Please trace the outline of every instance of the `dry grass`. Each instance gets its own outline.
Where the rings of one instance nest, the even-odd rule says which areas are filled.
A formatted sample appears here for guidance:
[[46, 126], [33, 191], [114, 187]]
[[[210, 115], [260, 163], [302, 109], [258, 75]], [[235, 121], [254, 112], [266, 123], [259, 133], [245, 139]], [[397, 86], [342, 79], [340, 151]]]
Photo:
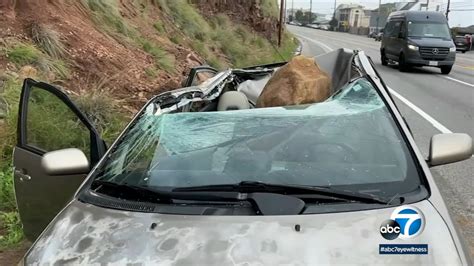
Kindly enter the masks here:
[[31, 37], [34, 43], [44, 52], [50, 56], [56, 59], [61, 59], [67, 53], [65, 48], [61, 41], [58, 33], [50, 28], [46, 26], [38, 24], [33, 24], [30, 28]]

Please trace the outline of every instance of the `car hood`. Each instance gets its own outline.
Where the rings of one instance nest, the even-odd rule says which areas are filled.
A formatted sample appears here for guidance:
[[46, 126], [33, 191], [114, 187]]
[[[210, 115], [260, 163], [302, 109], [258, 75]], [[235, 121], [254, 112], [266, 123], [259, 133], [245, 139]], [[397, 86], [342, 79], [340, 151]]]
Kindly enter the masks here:
[[453, 41], [450, 39], [446, 39], [426, 38], [409, 38], [409, 41], [414, 44], [420, 47], [429, 47], [448, 48], [453, 47], [454, 45]]
[[[26, 264], [99, 264], [110, 263], [114, 264], [191, 265], [278, 265], [282, 264], [301, 265], [332, 264], [381, 264], [451, 265], [461, 264], [450, 234], [443, 220], [427, 200], [413, 205], [423, 212], [426, 222], [424, 230], [419, 236], [409, 240], [386, 240], [379, 234], [379, 228], [382, 222], [390, 218], [393, 208], [351, 212], [290, 216], [200, 216], [129, 212], [103, 208], [75, 201], [58, 215], [29, 251], [25, 259]], [[379, 255], [379, 244], [428, 244], [429, 250], [427, 255]], [[300, 225], [300, 231], [295, 230], [296, 224]]]

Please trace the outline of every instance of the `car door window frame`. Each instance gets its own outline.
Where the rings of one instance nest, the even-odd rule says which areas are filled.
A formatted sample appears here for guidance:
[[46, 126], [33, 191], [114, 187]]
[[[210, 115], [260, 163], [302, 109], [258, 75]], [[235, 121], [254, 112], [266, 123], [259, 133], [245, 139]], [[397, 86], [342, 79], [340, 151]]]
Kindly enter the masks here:
[[198, 73], [205, 72], [210, 72], [214, 74], [214, 75], [218, 73], [218, 70], [212, 67], [208, 66], [199, 66], [191, 69], [187, 79], [186, 80], [183, 85], [185, 86], [183, 87], [188, 87], [193, 86], [194, 82], [194, 80], [196, 77]]
[[68, 107], [90, 132], [90, 157], [92, 166], [96, 164], [101, 158], [105, 154], [106, 148], [105, 142], [101, 138], [98, 132], [90, 121], [69, 98], [66, 94], [59, 89], [49, 84], [42, 82], [38, 82], [32, 79], [28, 78], [24, 80], [20, 98], [19, 113], [18, 112], [17, 146], [26, 150], [30, 151], [39, 155], [42, 155], [48, 152], [38, 147], [28, 144], [27, 133], [28, 106], [31, 92], [33, 88], [44, 90], [52, 94]]

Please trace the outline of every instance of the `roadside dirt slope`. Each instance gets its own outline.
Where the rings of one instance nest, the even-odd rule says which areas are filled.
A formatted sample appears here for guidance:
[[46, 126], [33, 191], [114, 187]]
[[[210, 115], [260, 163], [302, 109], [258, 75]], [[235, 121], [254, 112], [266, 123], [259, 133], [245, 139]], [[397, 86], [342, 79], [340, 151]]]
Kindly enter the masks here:
[[[158, 0], [144, 0], [140, 1], [122, 0], [113, 1], [93, 0], [70, 1], [66, 0], [51, 1], [47, 0], [0, 0], [0, 45], [12, 45], [16, 42], [34, 42], [33, 28], [45, 28], [56, 33], [65, 51], [62, 58], [70, 69], [70, 75], [60, 80], [53, 75], [46, 75], [51, 80], [58, 82], [69, 90], [77, 92], [94, 88], [97, 83], [104, 84], [117, 97], [125, 100], [136, 108], [144, 102], [152, 94], [178, 87], [184, 75], [188, 73], [190, 67], [205, 63], [205, 58], [200, 51], [195, 52], [192, 37], [180, 26], [178, 14], [168, 7], [174, 1]], [[236, 1], [214, 0], [181, 1], [188, 6], [196, 7], [206, 18], [219, 13], [227, 15], [233, 22], [248, 26], [249, 30], [268, 38], [275, 32], [277, 21], [275, 17], [265, 15], [258, 0], [240, 0]], [[21, 66], [13, 64], [6, 57], [5, 53], [0, 53], [0, 71], [20, 72]], [[231, 64], [230, 57], [212, 45], [209, 52], [223, 66]], [[156, 57], [165, 57], [167, 69], [157, 64]], [[154, 50], [155, 45], [160, 51]]]
[[[149, 94], [153, 94], [162, 90], [174, 88], [178, 85], [180, 76], [159, 70], [155, 77], [147, 77], [144, 70], [154, 67], [154, 59], [140, 47], [126, 40], [121, 41], [111, 36], [92, 20], [89, 10], [79, 1], [58, 1], [54, 4], [45, 0], [18, 0], [16, 6], [7, 3], [6, 16], [0, 16], [0, 38], [16, 38], [22, 40], [31, 39], [30, 29], [34, 25], [44, 25], [59, 33], [60, 39], [66, 50], [65, 58], [72, 66], [71, 78], [64, 82], [64, 86], [71, 90], [89, 89], [86, 85], [105, 79], [109, 89], [113, 90], [115, 95], [120, 98], [127, 98], [128, 102], [143, 102]], [[176, 73], [185, 73], [190, 66], [199, 64], [200, 62], [190, 62], [186, 60], [187, 56], [193, 53], [190, 48], [174, 45], [167, 40], [153, 33], [152, 24], [145, 21], [140, 24], [141, 30], [153, 41], [160, 43], [164, 49], [175, 57], [175, 65]], [[124, 1], [120, 1], [120, 14], [132, 23], [135, 17], [139, 16], [140, 11]], [[157, 7], [151, 6], [150, 16], [149, 21], [162, 15]], [[4, 7], [6, 2], [11, 2], [11, 0], [1, 0]], [[7, 65], [7, 69], [11, 68], [11, 65]]]

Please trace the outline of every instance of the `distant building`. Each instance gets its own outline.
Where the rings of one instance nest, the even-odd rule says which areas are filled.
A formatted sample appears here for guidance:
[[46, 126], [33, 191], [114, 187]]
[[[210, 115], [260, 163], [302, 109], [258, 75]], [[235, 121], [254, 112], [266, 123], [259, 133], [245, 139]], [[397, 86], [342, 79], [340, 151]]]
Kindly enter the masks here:
[[391, 12], [403, 10], [420, 11], [431, 11], [446, 12], [443, 9], [443, 0], [412, 0], [414, 1], [406, 2], [386, 3], [380, 5], [380, 13], [378, 8], [371, 11], [369, 27], [369, 32], [378, 32], [379, 30], [384, 28], [388, 17]]
[[359, 33], [359, 28], [368, 28], [370, 23], [370, 18], [371, 12], [360, 5], [354, 4], [340, 4], [336, 9], [335, 16], [338, 21], [338, 31], [350, 31], [354, 33]]
[[398, 3], [397, 10], [402, 10], [421, 11], [433, 11], [444, 12], [443, 7], [443, 0], [414, 0], [414, 1], [402, 3]]
[[380, 12], [378, 8], [371, 11], [369, 26], [369, 32], [378, 32], [385, 27], [386, 22], [388, 17], [391, 12], [397, 11], [397, 4], [395, 3], [388, 3], [380, 5]]

